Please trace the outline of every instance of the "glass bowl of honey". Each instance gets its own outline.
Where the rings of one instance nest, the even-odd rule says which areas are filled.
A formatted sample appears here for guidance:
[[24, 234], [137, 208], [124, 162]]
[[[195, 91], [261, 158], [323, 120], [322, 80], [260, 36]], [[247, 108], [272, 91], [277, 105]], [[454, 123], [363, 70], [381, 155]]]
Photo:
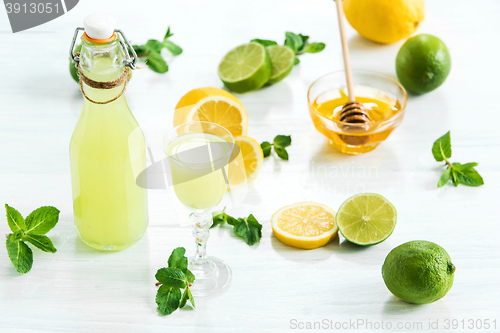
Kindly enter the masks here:
[[403, 119], [407, 102], [407, 93], [400, 83], [392, 77], [374, 71], [353, 69], [352, 73], [356, 100], [364, 105], [371, 121], [367, 123], [349, 123], [340, 121], [341, 110], [348, 101], [348, 95], [344, 70], [328, 74], [315, 81], [308, 90], [308, 103], [311, 118], [317, 130], [328, 138], [333, 147], [346, 154], [359, 154], [371, 151], [387, 138]]

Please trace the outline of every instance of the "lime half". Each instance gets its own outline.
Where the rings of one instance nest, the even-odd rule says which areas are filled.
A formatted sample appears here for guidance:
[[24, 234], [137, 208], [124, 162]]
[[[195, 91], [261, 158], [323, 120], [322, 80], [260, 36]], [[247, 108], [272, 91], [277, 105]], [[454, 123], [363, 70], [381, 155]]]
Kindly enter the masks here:
[[371, 245], [379, 243], [388, 238], [392, 233], [395, 227], [397, 218], [396, 210], [390, 202], [379, 194], [363, 193], [354, 196], [346, 200], [339, 209], [336, 215], [336, 222], [342, 235], [350, 242], [360, 245]]
[[292, 49], [286, 46], [273, 45], [271, 46], [265, 47], [271, 59], [272, 65], [272, 74], [269, 83], [272, 84], [276, 83], [288, 76], [292, 69], [294, 65], [295, 54]]
[[221, 79], [228, 89], [235, 92], [242, 93], [257, 89], [263, 86], [270, 79], [272, 72], [272, 64], [269, 56], [264, 46], [258, 43], [253, 42], [238, 46], [227, 53], [224, 57], [219, 65], [218, 72]]

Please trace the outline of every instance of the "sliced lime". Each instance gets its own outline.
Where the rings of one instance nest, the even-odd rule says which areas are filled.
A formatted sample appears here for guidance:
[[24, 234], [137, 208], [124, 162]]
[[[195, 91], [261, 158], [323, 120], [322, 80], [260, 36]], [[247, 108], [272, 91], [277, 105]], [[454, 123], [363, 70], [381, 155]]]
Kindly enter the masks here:
[[269, 56], [264, 46], [258, 43], [252, 42], [251, 43], [238, 46], [227, 53], [222, 60], [218, 69], [219, 76], [228, 89], [235, 92], [241, 93], [257, 89], [263, 86], [270, 79], [272, 72], [272, 64]]
[[346, 200], [339, 209], [336, 215], [336, 222], [342, 235], [350, 242], [360, 245], [371, 245], [379, 243], [388, 238], [392, 233], [395, 227], [397, 218], [396, 210], [390, 202], [379, 194], [363, 193], [354, 196]]
[[268, 83], [274, 84], [280, 81], [289, 75], [294, 65], [295, 54], [292, 49], [286, 46], [273, 45], [271, 46], [265, 47], [270, 57], [272, 63], [272, 67], [273, 71]]

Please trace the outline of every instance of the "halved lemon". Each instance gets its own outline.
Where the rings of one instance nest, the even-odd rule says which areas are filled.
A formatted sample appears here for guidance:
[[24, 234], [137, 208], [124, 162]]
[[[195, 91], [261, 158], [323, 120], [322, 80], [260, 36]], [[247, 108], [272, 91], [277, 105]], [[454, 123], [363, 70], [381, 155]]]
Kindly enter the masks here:
[[228, 92], [222, 89], [211, 87], [205, 87], [192, 90], [182, 97], [175, 108], [173, 125], [176, 126], [189, 122], [196, 121], [205, 121], [215, 123], [221, 125], [231, 132], [234, 137], [247, 134], [248, 121], [248, 117], [245, 109], [241, 102], [234, 96]]
[[294, 247], [305, 249], [314, 249], [326, 245], [330, 240], [336, 236], [338, 229], [335, 220], [335, 211], [329, 207], [323, 204], [314, 202], [300, 202], [281, 208], [272, 216], [271, 221], [273, 232], [276, 238], [285, 244]]
[[229, 164], [228, 181], [231, 186], [239, 185], [245, 182], [249, 183], [256, 178], [262, 166], [264, 157], [262, 149], [258, 142], [252, 138], [244, 136], [235, 137], [235, 144], [239, 146], [240, 152], [238, 156]]

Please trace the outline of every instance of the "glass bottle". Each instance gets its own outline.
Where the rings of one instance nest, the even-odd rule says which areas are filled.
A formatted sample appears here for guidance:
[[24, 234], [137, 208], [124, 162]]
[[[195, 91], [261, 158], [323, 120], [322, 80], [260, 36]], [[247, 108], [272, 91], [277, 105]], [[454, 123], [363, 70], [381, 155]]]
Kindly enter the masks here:
[[[75, 227], [81, 238], [87, 245], [100, 250], [119, 250], [127, 247], [138, 241], [144, 234], [148, 224], [147, 189], [140, 187], [136, 184], [136, 178], [146, 167], [146, 147], [144, 135], [127, 104], [123, 91], [127, 80], [122, 77], [130, 71], [126, 66], [130, 59], [122, 41], [114, 29], [114, 19], [108, 16], [96, 14], [85, 18], [85, 32], [82, 37], [82, 46], [79, 58], [81, 88], [85, 97], [81, 114], [70, 141], [70, 156]], [[103, 89], [103, 82], [107, 82], [107, 87]]]

